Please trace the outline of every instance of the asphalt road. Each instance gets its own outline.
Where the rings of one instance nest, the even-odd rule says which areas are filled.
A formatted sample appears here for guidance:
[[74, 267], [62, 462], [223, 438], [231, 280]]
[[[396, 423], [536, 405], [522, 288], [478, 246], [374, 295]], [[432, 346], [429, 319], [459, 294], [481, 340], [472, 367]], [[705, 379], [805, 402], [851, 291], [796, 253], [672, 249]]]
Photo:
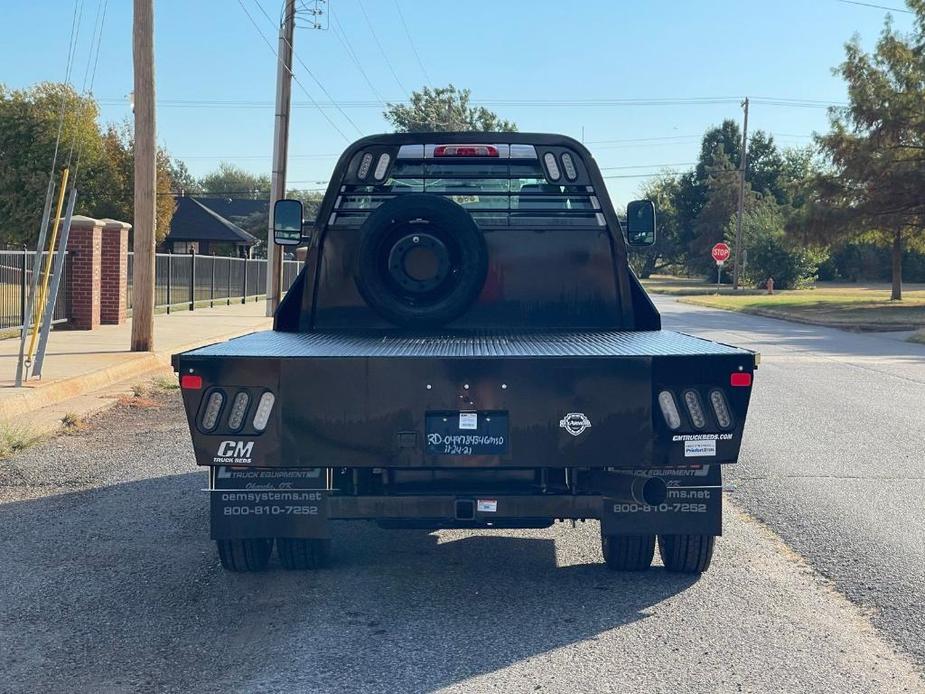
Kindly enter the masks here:
[[925, 665], [925, 346], [907, 343], [893, 335], [855, 333], [697, 307], [658, 297], [664, 328], [679, 330], [760, 351], [763, 357], [756, 379], [739, 465], [726, 477], [737, 485], [732, 499], [754, 516], [762, 520], [854, 602], [866, 610], [885, 635], [913, 656], [919, 665]]
[[[0, 466], [0, 691], [105, 691], [512, 692], [923, 692], [921, 671], [872, 627], [867, 617], [762, 525], [730, 507], [711, 570], [699, 579], [668, 574], [658, 566], [643, 574], [619, 575], [602, 567], [596, 522], [536, 531], [387, 531], [363, 524], [336, 524], [332, 566], [319, 572], [289, 573], [274, 563], [266, 574], [241, 575], [222, 572], [208, 538], [204, 473], [195, 470], [177, 394], [169, 394], [156, 409], [118, 409], [100, 416], [87, 432], [50, 441]], [[773, 366], [762, 372], [762, 381], [772, 382]], [[902, 558], [884, 557], [885, 567]]]

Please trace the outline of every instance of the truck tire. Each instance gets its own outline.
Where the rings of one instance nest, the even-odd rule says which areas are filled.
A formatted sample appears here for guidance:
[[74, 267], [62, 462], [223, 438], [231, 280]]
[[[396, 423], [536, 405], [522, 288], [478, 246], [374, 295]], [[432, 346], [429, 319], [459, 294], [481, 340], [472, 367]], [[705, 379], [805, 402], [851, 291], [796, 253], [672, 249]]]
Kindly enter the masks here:
[[602, 535], [602, 551], [607, 567], [612, 570], [623, 571], [639, 571], [648, 569], [654, 556], [655, 540], [655, 535]]
[[710, 565], [714, 548], [715, 536], [711, 535], [688, 535], [658, 535], [659, 553], [666, 570], [673, 572], [696, 574], [706, 571]]
[[360, 229], [361, 239], [355, 267], [355, 285], [368, 305], [382, 317], [398, 326], [417, 327], [439, 327], [462, 315], [481, 293], [488, 272], [488, 252], [484, 237], [470, 214], [458, 204], [440, 196], [421, 194], [403, 194], [383, 204], [371, 213]]
[[249, 572], [262, 571], [267, 567], [273, 546], [273, 539], [235, 539], [233, 540], [217, 540], [216, 543], [221, 564], [226, 570], [238, 572]]
[[330, 548], [330, 540], [295, 538], [277, 538], [277, 550], [280, 561], [284, 568], [291, 570], [319, 569], [326, 563]]

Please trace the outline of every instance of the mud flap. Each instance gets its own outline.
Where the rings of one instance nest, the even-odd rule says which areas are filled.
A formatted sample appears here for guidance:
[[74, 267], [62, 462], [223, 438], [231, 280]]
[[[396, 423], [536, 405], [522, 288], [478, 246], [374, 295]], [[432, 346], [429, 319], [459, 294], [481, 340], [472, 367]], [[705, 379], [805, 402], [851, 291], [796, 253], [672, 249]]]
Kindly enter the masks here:
[[604, 498], [601, 519], [602, 532], [609, 535], [628, 534], [687, 534], [722, 535], [722, 499], [721, 466], [713, 465], [682, 470], [674, 469], [658, 469], [635, 473], [641, 475], [656, 475], [664, 479], [668, 488], [668, 496], [665, 502], [657, 506], [625, 502]]
[[210, 467], [210, 493], [211, 539], [271, 538], [275, 537], [329, 539], [328, 499], [323, 468], [279, 469], [260, 469], [220, 466]]

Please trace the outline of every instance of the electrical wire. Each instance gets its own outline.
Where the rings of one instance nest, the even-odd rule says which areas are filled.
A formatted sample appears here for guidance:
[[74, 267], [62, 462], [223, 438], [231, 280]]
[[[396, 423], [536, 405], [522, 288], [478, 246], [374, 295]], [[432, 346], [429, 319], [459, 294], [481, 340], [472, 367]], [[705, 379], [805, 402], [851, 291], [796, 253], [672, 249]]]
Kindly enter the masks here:
[[292, 79], [302, 90], [311, 102], [334, 129], [345, 140], [349, 142], [351, 141], [321, 107], [295, 74], [283, 63], [283, 59], [273, 47], [271, 42], [267, 38], [247, 8], [242, 0], [238, 0], [238, 3], [264, 42], [276, 58], [278, 62], [286, 68]]
[[402, 92], [404, 92], [406, 97], [410, 98], [410, 94], [404, 86], [399, 78], [380, 41], [364, 4], [363, 0], [357, 0], [359, 6], [376, 44], [377, 45], [385, 63]]
[[[331, 103], [341, 114], [347, 121], [361, 136], [365, 134], [359, 127], [338, 104], [320, 81], [308, 67], [297, 53], [292, 43], [283, 37], [293, 56], [305, 71], [328, 98]], [[260, 0], [254, 0], [257, 6], [268, 21], [275, 29], [280, 28], [274, 24], [272, 19], [263, 6]]]
[[[742, 100], [738, 97], [699, 97], [695, 98], [663, 99], [477, 99], [480, 106], [503, 106], [515, 108], [582, 107], [656, 107], [737, 104]], [[275, 108], [274, 102], [240, 99], [219, 100], [215, 99], [159, 99], [158, 107], [185, 108]], [[799, 108], [818, 108], [843, 107], [849, 104], [842, 102], [776, 97], [751, 97], [751, 104]], [[376, 100], [342, 100], [338, 102], [293, 102], [293, 107], [334, 108], [380, 108], [384, 102], [402, 103], [402, 99], [381, 99], [378, 95]], [[123, 98], [110, 97], [99, 100], [103, 105], [119, 105], [125, 102]]]
[[363, 67], [354, 50], [345, 31], [337, 18], [332, 5], [329, 8], [329, 14], [332, 21], [331, 27], [334, 34], [344, 48], [350, 58], [375, 96], [381, 107], [385, 108], [387, 105], [381, 94], [376, 88]]
[[890, 7], [872, 3], [862, 2], [855, 0], [835, 0], [838, 2], [845, 4], [849, 4], [853, 5], [886, 10], [901, 13], [913, 14], [912, 10]]
[[432, 86], [432, 81], [417, 49], [412, 35], [409, 29], [400, 6], [399, 0], [393, 0], [396, 10], [409, 42], [409, 44], [420, 68], [425, 78], [425, 85]]

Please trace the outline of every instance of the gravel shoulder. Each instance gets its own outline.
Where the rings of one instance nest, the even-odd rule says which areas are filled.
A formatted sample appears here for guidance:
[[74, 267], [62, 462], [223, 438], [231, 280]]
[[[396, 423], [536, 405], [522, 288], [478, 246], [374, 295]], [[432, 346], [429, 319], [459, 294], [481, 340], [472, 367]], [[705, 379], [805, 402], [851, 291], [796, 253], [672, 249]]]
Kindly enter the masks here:
[[699, 580], [671, 575], [658, 566], [642, 575], [618, 575], [602, 567], [596, 522], [528, 531], [384, 531], [369, 525], [336, 524], [332, 568], [313, 573], [287, 573], [274, 564], [265, 575], [234, 575], [221, 571], [208, 535], [203, 472], [195, 469], [177, 394], [155, 396], [156, 408], [119, 408], [100, 415], [84, 433], [56, 439], [21, 454], [0, 469], [0, 682], [1, 691], [311, 691], [315, 692], [478, 691], [706, 691], [923, 692], [925, 681], [909, 660], [891, 648], [858, 610], [759, 523], [731, 507], [711, 570]]

